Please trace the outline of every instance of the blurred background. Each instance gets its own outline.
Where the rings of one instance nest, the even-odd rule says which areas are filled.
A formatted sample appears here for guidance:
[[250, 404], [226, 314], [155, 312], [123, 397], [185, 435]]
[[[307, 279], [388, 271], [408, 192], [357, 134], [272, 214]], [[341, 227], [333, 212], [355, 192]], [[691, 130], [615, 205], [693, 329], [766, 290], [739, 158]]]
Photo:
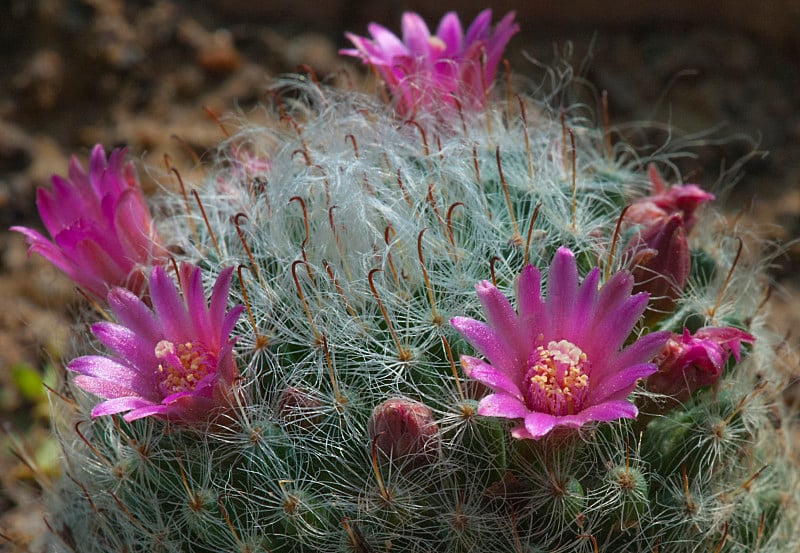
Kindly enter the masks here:
[[[55, 387], [62, 372], [61, 358], [71, 354], [71, 317], [82, 304], [70, 283], [36, 255], [28, 259], [21, 235], [5, 230], [11, 225], [40, 226], [35, 206], [35, 188], [48, 185], [51, 173], [66, 174], [71, 153], [85, 163], [91, 146], [101, 142], [107, 149], [126, 145], [147, 191], [157, 186], [144, 167], [163, 167], [165, 153], [183, 173], [198, 170], [188, 150], [203, 155], [224, 136], [219, 124], [209, 115], [246, 114], [268, 99], [269, 80], [305, 64], [323, 81], [347, 71], [355, 87], [367, 73], [358, 62], [338, 56], [337, 49], [348, 46], [344, 31], [366, 35], [366, 25], [373, 20], [399, 33], [400, 14], [409, 9], [423, 14], [433, 31], [444, 11], [456, 8], [465, 27], [485, 5], [475, 0], [457, 2], [312, 0], [208, 0], [0, 0], [0, 486], [0, 551], [27, 551], [33, 535], [47, 531], [38, 497], [57, 473], [59, 449], [48, 433], [48, 400], [42, 382]], [[708, 189], [719, 182], [737, 183], [722, 200], [727, 211], [755, 228], [762, 237], [784, 245], [770, 273], [775, 282], [769, 303], [776, 331], [787, 337], [787, 351], [797, 348], [800, 319], [800, 109], [800, 3], [795, 0], [699, 2], [695, 0], [652, 1], [541, 0], [524, 2], [493, 1], [495, 19], [514, 9], [523, 32], [514, 37], [506, 51], [513, 73], [538, 83], [557, 59], [568, 58], [592, 108], [602, 90], [608, 91], [610, 120], [622, 130], [631, 121], [649, 122], [645, 129], [625, 136], [628, 141], [649, 146], [662, 144], [669, 135], [692, 155], [676, 160], [683, 177]], [[797, 384], [786, 392], [785, 402], [798, 406]], [[787, 356], [786, 372], [800, 378], [798, 364]]]

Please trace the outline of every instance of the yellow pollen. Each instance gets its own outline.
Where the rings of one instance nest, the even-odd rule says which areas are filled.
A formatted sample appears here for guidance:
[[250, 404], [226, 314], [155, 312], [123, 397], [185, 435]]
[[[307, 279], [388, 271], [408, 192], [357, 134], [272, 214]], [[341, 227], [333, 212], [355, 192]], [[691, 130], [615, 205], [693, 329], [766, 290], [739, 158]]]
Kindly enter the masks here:
[[446, 44], [442, 40], [442, 39], [437, 36], [431, 36], [428, 40], [429, 46], [433, 49], [440, 51], [444, 51], [446, 48]]
[[555, 415], [568, 415], [579, 411], [588, 394], [589, 378], [588, 374], [589, 364], [586, 354], [576, 345], [566, 340], [550, 341], [546, 346], [538, 346], [529, 359], [526, 380], [529, 385], [525, 393], [525, 399], [530, 409], [549, 413]]
[[161, 392], [165, 395], [169, 395], [180, 392], [193, 392], [201, 381], [215, 370], [216, 360], [214, 355], [206, 350], [200, 342], [188, 342], [175, 344], [167, 340], [162, 340], [155, 346], [155, 355], [162, 362], [157, 366], [156, 374]]

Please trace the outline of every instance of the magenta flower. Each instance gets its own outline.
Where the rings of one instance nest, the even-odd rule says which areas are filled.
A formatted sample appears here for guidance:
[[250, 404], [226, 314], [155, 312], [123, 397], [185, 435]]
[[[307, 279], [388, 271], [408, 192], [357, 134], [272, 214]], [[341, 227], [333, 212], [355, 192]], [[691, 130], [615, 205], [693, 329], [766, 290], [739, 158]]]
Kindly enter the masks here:
[[367, 27], [373, 39], [346, 33], [347, 38], [355, 45], [355, 49], [341, 49], [340, 54], [358, 57], [378, 70], [395, 99], [398, 111], [404, 115], [412, 115], [417, 108], [439, 108], [443, 105], [455, 106], [457, 97], [462, 106], [469, 109], [478, 109], [484, 105], [487, 89], [493, 82], [502, 53], [510, 38], [520, 29], [513, 21], [514, 12], [509, 13], [491, 30], [491, 9], [486, 9], [477, 16], [465, 33], [457, 15], [452, 12], [446, 14], [439, 24], [436, 34], [432, 35], [423, 19], [415, 13], [407, 12], [402, 15], [402, 40], [380, 24], [372, 23]]
[[683, 219], [683, 225], [687, 234], [691, 231], [696, 221], [695, 212], [700, 205], [716, 198], [713, 194], [706, 192], [694, 184], [673, 185], [668, 188], [655, 166], [652, 164], [647, 168], [653, 194], [633, 202], [626, 213], [625, 220], [634, 224], [649, 225], [659, 220], [666, 219], [675, 214], [680, 214]]
[[108, 294], [108, 304], [119, 323], [102, 322], [92, 325], [91, 330], [100, 342], [113, 352], [114, 357], [92, 356], [80, 357], [70, 362], [67, 368], [79, 374], [73, 380], [79, 387], [106, 400], [93, 408], [92, 417], [127, 412], [123, 419], [129, 421], [149, 416], [189, 423], [207, 421], [211, 413], [227, 407], [233, 399], [233, 385], [238, 376], [232, 353], [233, 342], [229, 335], [243, 308], [239, 305], [226, 312], [232, 268], [224, 269], [217, 279], [207, 306], [199, 269], [183, 263], [180, 268], [180, 295], [164, 267], [158, 266], [152, 270], [149, 281], [152, 311], [142, 300], [126, 289], [116, 288]]
[[670, 396], [679, 401], [686, 401], [694, 390], [703, 386], [714, 385], [721, 376], [726, 362], [732, 354], [737, 362], [741, 360], [741, 343], [752, 343], [756, 340], [751, 334], [732, 327], [705, 327], [696, 331], [693, 336], [685, 327], [682, 335], [673, 334], [663, 349], [654, 360], [659, 370], [645, 380], [647, 389], [654, 392]]
[[79, 286], [100, 299], [104, 299], [111, 287], [122, 286], [137, 294], [143, 293], [145, 284], [144, 270], [155, 261], [166, 257], [166, 252], [158, 243], [149, 211], [145, 203], [135, 170], [131, 163], [124, 163], [125, 149], [113, 150], [108, 162], [102, 146], [98, 145], [92, 150], [87, 173], [75, 157], [71, 158], [68, 179], [56, 175], [52, 176], [53, 190], [49, 191], [41, 188], [37, 191], [37, 205], [41, 219], [52, 240], [29, 228], [16, 226], [10, 229], [25, 235], [30, 246], [29, 251], [39, 253], [67, 275]]
[[484, 323], [470, 318], [456, 317], [449, 322], [487, 361], [462, 354], [461, 363], [466, 375], [489, 387], [494, 392], [480, 400], [477, 414], [520, 420], [511, 432], [513, 437], [539, 439], [558, 426], [577, 428], [592, 421], [609, 421], [621, 418], [635, 418], [638, 413], [636, 406], [626, 400], [638, 381], [656, 372], [656, 366], [648, 361], [664, 347], [669, 332], [649, 333], [623, 348], [648, 301], [647, 293], [632, 294], [633, 278], [626, 272], [616, 273], [600, 288], [600, 269], [593, 268], [579, 285], [575, 257], [569, 249], [561, 247], [555, 255], [549, 270], [546, 299], [542, 298], [540, 290], [540, 272], [532, 266], [525, 266], [518, 280], [516, 296], [518, 314], [497, 288], [487, 281], [478, 282], [476, 289], [488, 322]]

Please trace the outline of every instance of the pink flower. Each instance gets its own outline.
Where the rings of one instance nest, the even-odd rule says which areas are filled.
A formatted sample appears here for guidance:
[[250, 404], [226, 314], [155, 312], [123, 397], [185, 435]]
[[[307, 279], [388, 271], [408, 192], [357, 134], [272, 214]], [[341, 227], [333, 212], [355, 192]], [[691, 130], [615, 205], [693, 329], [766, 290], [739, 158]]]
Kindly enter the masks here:
[[68, 180], [55, 174], [52, 178], [53, 188], [50, 192], [40, 188], [37, 193], [37, 206], [43, 223], [51, 237], [52, 242], [35, 230], [18, 226], [10, 228], [25, 235], [30, 246], [29, 251], [39, 253], [67, 275], [78, 285], [102, 300], [113, 286], [122, 286], [137, 294], [143, 293], [145, 283], [144, 270], [154, 262], [166, 257], [166, 253], [157, 241], [150, 213], [145, 203], [133, 164], [124, 162], [125, 149], [113, 150], [108, 161], [101, 146], [97, 144], [91, 152], [88, 174], [74, 156], [70, 161]]
[[630, 274], [620, 271], [599, 288], [600, 270], [594, 267], [579, 285], [575, 257], [569, 249], [561, 247], [556, 252], [549, 271], [546, 300], [540, 296], [540, 271], [530, 265], [524, 268], [518, 280], [516, 296], [518, 315], [497, 288], [487, 281], [478, 282], [476, 289], [488, 322], [484, 323], [470, 318], [456, 317], [449, 322], [488, 360], [462, 355], [461, 364], [466, 374], [494, 391], [479, 401], [478, 414], [520, 420], [511, 432], [513, 437], [539, 439], [558, 426], [577, 428], [592, 421], [609, 421], [621, 418], [635, 418], [638, 413], [636, 406], [626, 400], [638, 380], [654, 373], [657, 367], [648, 361], [664, 347], [669, 332], [649, 333], [623, 348], [648, 301], [647, 293], [632, 294], [633, 280]]
[[633, 224], [649, 225], [661, 219], [665, 219], [674, 214], [680, 214], [683, 219], [683, 225], [688, 235], [696, 221], [695, 211], [703, 203], [713, 200], [716, 197], [693, 184], [680, 185], [676, 184], [668, 188], [654, 165], [650, 164], [648, 168], [648, 173], [652, 188], [652, 194], [632, 203], [625, 216], [626, 221]]
[[685, 327], [682, 335], [673, 334], [654, 361], [658, 367], [658, 371], [646, 379], [646, 386], [648, 390], [670, 396], [679, 401], [684, 401], [689, 398], [694, 390], [703, 386], [716, 384], [722, 373], [725, 364], [732, 353], [737, 362], [740, 361], [742, 343], [753, 343], [755, 339], [751, 334], [732, 327], [705, 327], [698, 330], [692, 336]]
[[113, 352], [114, 357], [92, 356], [80, 357], [70, 362], [67, 368], [79, 374], [73, 380], [79, 387], [106, 400], [93, 408], [92, 417], [127, 412], [124, 418], [128, 421], [150, 416], [189, 423], [208, 420], [211, 412], [227, 407], [232, 399], [232, 387], [238, 376], [232, 353], [233, 342], [229, 335], [243, 308], [239, 305], [225, 313], [232, 268], [224, 269], [217, 279], [207, 306], [199, 269], [183, 263], [180, 268], [180, 295], [164, 267], [157, 266], [152, 271], [149, 282], [153, 310], [127, 289], [116, 288], [108, 294], [108, 304], [119, 323], [102, 322], [92, 325], [91, 330], [100, 342]]
[[452, 12], [446, 14], [439, 24], [436, 34], [432, 36], [424, 20], [417, 13], [405, 12], [402, 17], [402, 40], [382, 26], [372, 22], [368, 27], [372, 40], [346, 32], [347, 38], [355, 45], [355, 49], [341, 49], [340, 54], [358, 57], [378, 70], [395, 98], [398, 111], [404, 115], [412, 115], [417, 108], [440, 108], [442, 104], [456, 106], [456, 96], [465, 108], [478, 109], [484, 105], [487, 88], [492, 84], [503, 50], [510, 39], [520, 28], [513, 22], [514, 12], [509, 13], [491, 30], [491, 9], [486, 9], [480, 13], [464, 33], [457, 15]]

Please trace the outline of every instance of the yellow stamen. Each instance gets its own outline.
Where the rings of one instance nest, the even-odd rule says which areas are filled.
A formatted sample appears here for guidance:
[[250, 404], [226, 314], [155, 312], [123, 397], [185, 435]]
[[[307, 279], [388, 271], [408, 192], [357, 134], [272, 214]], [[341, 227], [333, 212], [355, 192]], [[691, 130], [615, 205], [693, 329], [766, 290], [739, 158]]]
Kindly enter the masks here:
[[206, 350], [200, 342], [188, 342], [176, 344], [167, 340], [161, 340], [155, 346], [155, 355], [161, 362], [157, 368], [157, 377], [159, 381], [159, 388], [165, 395], [169, 395], [180, 392], [193, 392], [202, 380], [215, 371], [216, 360], [214, 355]]
[[576, 345], [566, 340], [557, 341], [550, 341], [546, 346], [538, 346], [529, 359], [526, 380], [529, 386], [526, 391], [525, 398], [529, 408], [536, 411], [546, 412], [555, 415], [568, 415], [579, 411], [588, 394], [589, 378], [587, 373], [590, 366], [586, 354]]

